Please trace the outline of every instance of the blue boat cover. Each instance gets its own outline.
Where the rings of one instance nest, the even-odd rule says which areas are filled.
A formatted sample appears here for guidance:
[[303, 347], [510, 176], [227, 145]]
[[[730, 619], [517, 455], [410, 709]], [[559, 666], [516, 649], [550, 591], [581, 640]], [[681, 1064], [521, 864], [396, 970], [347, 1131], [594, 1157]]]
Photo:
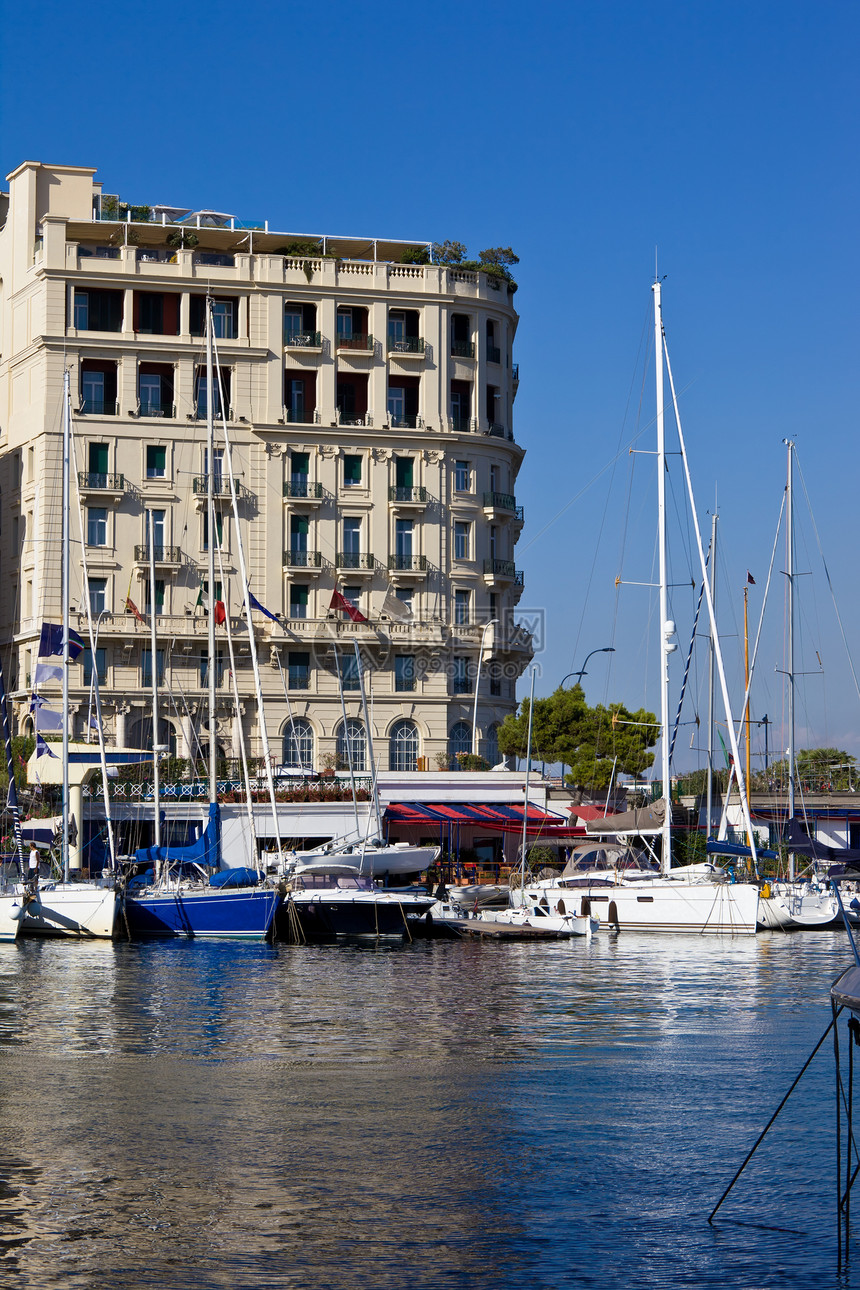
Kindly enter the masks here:
[[136, 849], [135, 862], [148, 864], [154, 867], [169, 863], [179, 863], [192, 862], [212, 870], [218, 870], [220, 866], [220, 809], [217, 803], [211, 803], [209, 807], [209, 820], [203, 834], [192, 843], [182, 846], [153, 847]]
[[254, 886], [258, 884], [264, 875], [254, 869], [246, 867], [223, 869], [211, 875], [209, 885], [218, 888], [234, 888]]

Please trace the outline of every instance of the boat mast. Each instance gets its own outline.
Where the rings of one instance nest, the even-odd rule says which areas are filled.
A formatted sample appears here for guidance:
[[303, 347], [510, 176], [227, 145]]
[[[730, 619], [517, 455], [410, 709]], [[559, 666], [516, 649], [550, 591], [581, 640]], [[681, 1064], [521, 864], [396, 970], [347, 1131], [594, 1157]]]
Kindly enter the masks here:
[[[788, 601], [788, 662], [787, 667], [788, 685], [788, 814], [791, 821], [795, 815], [795, 790], [796, 768], [795, 729], [794, 623], [794, 551], [793, 520], [793, 441], [787, 439], [783, 441], [787, 447], [786, 519]], [[789, 878], [794, 881], [794, 857], [792, 853], [789, 857]]]
[[[209, 736], [208, 745], [209, 769], [209, 807], [217, 804], [216, 774], [215, 685], [215, 568], [214, 555], [215, 533], [214, 484], [215, 457], [214, 452], [214, 399], [212, 321], [212, 299], [207, 294], [206, 307], [206, 360], [207, 368], [206, 387], [207, 441], [207, 539], [208, 615], [208, 713]], [[249, 634], [252, 629], [249, 622]]]
[[68, 883], [70, 875], [69, 836], [69, 678], [70, 653], [69, 649], [70, 615], [69, 611], [70, 595], [70, 461], [71, 415], [70, 376], [67, 368], [64, 373], [63, 450], [62, 477], [62, 528], [61, 535], [62, 557], [62, 585], [61, 589], [62, 611], [63, 668], [62, 679], [62, 834], [63, 880]]
[[[148, 523], [150, 606], [150, 633], [152, 701], [153, 787], [154, 811], [154, 847], [161, 848], [159, 742], [158, 683], [156, 646], [157, 642], [156, 623], [156, 604], [154, 522], [153, 512], [151, 508], [147, 511]], [[157, 881], [160, 876], [161, 864], [160, 860], [156, 862], [158, 872], [154, 875]]]
[[524, 787], [523, 821], [521, 868], [521, 878], [520, 885], [521, 893], [525, 886], [526, 853], [527, 845], [527, 825], [529, 801], [528, 795], [529, 787], [532, 730], [533, 726], [535, 674], [536, 669], [532, 668], [531, 677], [529, 717], [527, 731], [526, 763]]
[[661, 768], [665, 811], [661, 834], [661, 871], [666, 874], [671, 867], [671, 793], [669, 755], [669, 656], [676, 648], [671, 639], [675, 630], [674, 623], [669, 620], [665, 482], [666, 468], [663, 367], [663, 337], [661, 307], [661, 284], [658, 280], [653, 284], [654, 300], [657, 450], [659, 583], [660, 644], [661, 756]]
[[370, 762], [372, 778], [373, 803], [377, 824], [377, 834], [379, 841], [383, 842], [383, 826], [380, 805], [371, 727], [368, 710], [360, 652], [358, 643], [355, 639], [353, 643], [360, 686], [362, 708], [367, 736], [367, 745]]
[[[713, 816], [714, 725], [715, 693], [715, 626], [713, 620], [710, 625], [710, 638], [708, 680], [707, 784], [706, 805], [706, 838], [711, 836]], [[718, 516], [715, 512], [712, 516], [709, 577], [712, 603], [716, 606], [716, 543]]]

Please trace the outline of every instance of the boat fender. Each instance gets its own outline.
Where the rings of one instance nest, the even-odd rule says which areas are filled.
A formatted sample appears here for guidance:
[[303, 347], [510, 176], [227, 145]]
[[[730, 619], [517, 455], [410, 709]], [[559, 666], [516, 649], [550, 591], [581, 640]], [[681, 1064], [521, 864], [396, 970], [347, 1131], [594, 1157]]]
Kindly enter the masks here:
[[23, 903], [19, 906], [13, 907], [12, 917], [13, 921], [19, 922], [24, 918], [26, 911], [26, 907]]
[[761, 898], [765, 899], [769, 899], [771, 895], [771, 890], [769, 882], [765, 882], [762, 886], [760, 892]]

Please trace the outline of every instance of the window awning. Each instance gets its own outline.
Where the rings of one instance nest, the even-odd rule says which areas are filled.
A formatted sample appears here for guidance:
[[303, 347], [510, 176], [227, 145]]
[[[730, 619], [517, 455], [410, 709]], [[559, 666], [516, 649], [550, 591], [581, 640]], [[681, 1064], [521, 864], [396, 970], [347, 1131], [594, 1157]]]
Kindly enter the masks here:
[[[502, 832], [521, 832], [523, 827], [524, 806], [498, 803], [431, 803], [413, 801], [390, 803], [385, 812], [385, 822], [393, 824], [427, 826], [455, 824], [476, 827], [483, 827]], [[545, 812], [529, 802], [527, 810], [526, 828], [528, 833], [570, 833], [570, 827], [563, 816]]]

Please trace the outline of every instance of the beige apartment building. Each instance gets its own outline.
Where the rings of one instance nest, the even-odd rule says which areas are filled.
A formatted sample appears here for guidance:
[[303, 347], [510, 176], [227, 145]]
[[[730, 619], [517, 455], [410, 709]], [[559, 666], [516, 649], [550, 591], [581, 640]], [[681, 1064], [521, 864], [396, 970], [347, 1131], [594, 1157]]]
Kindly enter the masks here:
[[[25, 163], [11, 174], [0, 204], [0, 637], [16, 729], [28, 730], [41, 623], [60, 622], [63, 376], [69, 370], [72, 396], [71, 584], [72, 627], [87, 636], [82, 574], [85, 562], [98, 645], [70, 667], [72, 734], [87, 729], [93, 670], [98, 674], [108, 741], [149, 747], [152, 661], [149, 631], [125, 605], [129, 598], [149, 624], [151, 512], [163, 741], [180, 757], [194, 756], [207, 721], [207, 476], [212, 468], [220, 557], [213, 597], [225, 603], [234, 638], [235, 668], [230, 668], [225, 626], [218, 626], [216, 733], [223, 756], [238, 756], [242, 728], [252, 755], [262, 748], [238, 560], [238, 524], [253, 595], [279, 620], [253, 613], [270, 745], [285, 765], [319, 768], [346, 760], [348, 739], [357, 769], [370, 768], [352, 644], [358, 641], [367, 676], [375, 760], [382, 770], [437, 769], [444, 757], [471, 750], [476, 680], [478, 749], [494, 764], [497, 726], [515, 707], [515, 682], [532, 656], [532, 639], [514, 620], [524, 583], [514, 558], [523, 519], [514, 485], [524, 452], [514, 437], [516, 311], [507, 282], [445, 265], [407, 262], [428, 244], [279, 233], [223, 214], [156, 205], [129, 208], [104, 194], [93, 169]], [[221, 446], [207, 462], [204, 322], [206, 293], [211, 295], [229, 438], [239, 485], [239, 512], [234, 515]], [[369, 621], [359, 624], [330, 606], [335, 589]], [[39, 694], [58, 710], [60, 685], [41, 686]], [[381, 611], [392, 593], [410, 616]]]

